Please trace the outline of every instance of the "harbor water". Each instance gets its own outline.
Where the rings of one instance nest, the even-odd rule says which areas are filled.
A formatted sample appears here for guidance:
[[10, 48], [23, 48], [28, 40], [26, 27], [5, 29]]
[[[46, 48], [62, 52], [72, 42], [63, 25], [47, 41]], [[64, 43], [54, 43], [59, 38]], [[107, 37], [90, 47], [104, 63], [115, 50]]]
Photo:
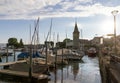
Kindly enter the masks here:
[[93, 58], [87, 57], [89, 56], [85, 56], [81, 59], [83, 60], [82, 62], [78, 62], [74, 61], [70, 62], [69, 65], [62, 68], [58, 68], [56, 72], [55, 71], [51, 72], [51, 77], [50, 75], [51, 81], [50, 79], [49, 83], [101, 83], [101, 78], [99, 70], [99, 64], [98, 59], [97, 57]]
[[[57, 66], [57, 70], [56, 71], [54, 70], [50, 70], [50, 77], [49, 75], [50, 81], [49, 79], [48, 83], [101, 83], [101, 78], [99, 70], [99, 64], [98, 59], [97, 57], [93, 58], [87, 57], [89, 56], [84, 56], [82, 59], [82, 61], [70, 61], [68, 65], [62, 66]], [[0, 83], [15, 83], [17, 82], [12, 82], [0, 80]], [[14, 61], [14, 57], [13, 56], [9, 56], [8, 60], [10, 61]], [[6, 61], [6, 57], [3, 57], [2, 60], [4, 62]], [[20, 53], [16, 53], [16, 55], [18, 54]], [[17, 61], [17, 56], [16, 59]]]

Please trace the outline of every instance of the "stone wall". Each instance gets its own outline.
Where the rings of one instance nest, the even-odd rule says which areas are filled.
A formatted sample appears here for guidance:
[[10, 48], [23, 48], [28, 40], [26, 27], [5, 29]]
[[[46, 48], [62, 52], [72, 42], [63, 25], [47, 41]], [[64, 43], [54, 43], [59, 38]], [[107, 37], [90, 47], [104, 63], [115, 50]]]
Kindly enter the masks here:
[[120, 67], [119, 58], [117, 58], [113, 56], [107, 56], [109, 55], [105, 56], [101, 56], [103, 55], [99, 56], [99, 58], [100, 70], [102, 81], [102, 83], [120, 83], [120, 78], [119, 80], [120, 74]]

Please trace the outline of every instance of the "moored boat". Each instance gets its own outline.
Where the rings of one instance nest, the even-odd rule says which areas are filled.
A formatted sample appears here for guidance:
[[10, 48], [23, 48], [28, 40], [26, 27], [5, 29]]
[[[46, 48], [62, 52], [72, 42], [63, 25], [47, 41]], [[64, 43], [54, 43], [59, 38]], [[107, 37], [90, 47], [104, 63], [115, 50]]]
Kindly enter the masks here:
[[[27, 59], [30, 55], [30, 53], [28, 52], [22, 52], [17, 56], [18, 60], [22, 60]], [[41, 54], [37, 51], [36, 52], [32, 54], [32, 58], [45, 58], [45, 56]]]
[[96, 57], [97, 52], [95, 48], [93, 48], [93, 47], [89, 49], [88, 52], [88, 56], [91, 57]]

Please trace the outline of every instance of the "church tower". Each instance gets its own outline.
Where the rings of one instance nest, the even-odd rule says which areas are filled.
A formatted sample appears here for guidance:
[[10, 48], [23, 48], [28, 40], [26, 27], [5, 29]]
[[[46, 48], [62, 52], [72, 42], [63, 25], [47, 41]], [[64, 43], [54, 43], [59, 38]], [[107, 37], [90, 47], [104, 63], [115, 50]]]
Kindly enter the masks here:
[[78, 49], [79, 49], [79, 32], [77, 24], [77, 21], [75, 24], [73, 35], [73, 48]]

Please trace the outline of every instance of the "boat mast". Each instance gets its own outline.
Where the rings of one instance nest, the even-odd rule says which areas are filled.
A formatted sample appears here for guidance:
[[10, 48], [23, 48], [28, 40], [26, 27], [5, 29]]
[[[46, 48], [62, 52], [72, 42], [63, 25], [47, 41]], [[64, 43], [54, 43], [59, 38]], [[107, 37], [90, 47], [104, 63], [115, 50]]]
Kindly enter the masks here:
[[49, 43], [47, 45], [47, 40], [49, 35], [49, 42], [51, 39], [51, 35], [52, 23], [52, 17], [51, 19], [50, 30], [49, 30], [45, 41], [46, 43], [45, 42], [46, 49], [46, 66], [47, 64], [48, 59], [47, 61], [48, 58], [47, 57], [48, 56], [47, 51]]
[[[30, 48], [30, 58], [29, 71], [29, 75], [30, 81], [31, 83], [32, 75], [32, 43], [35, 37], [36, 32], [39, 21], [39, 17], [35, 26], [35, 28], [32, 38], [33, 39], [29, 38], [31, 39]], [[31, 31], [30, 34], [31, 36]]]
[[49, 33], [49, 41], [51, 41], [51, 37], [52, 25], [52, 19], [51, 17], [51, 21]]
[[67, 47], [67, 29], [66, 32], [66, 42], [65, 40], [66, 44], [66, 49]]
[[29, 32], [30, 36], [30, 39], [29, 42], [30, 40], [29, 44], [31, 44], [31, 24], [30, 26], [30, 34]]

